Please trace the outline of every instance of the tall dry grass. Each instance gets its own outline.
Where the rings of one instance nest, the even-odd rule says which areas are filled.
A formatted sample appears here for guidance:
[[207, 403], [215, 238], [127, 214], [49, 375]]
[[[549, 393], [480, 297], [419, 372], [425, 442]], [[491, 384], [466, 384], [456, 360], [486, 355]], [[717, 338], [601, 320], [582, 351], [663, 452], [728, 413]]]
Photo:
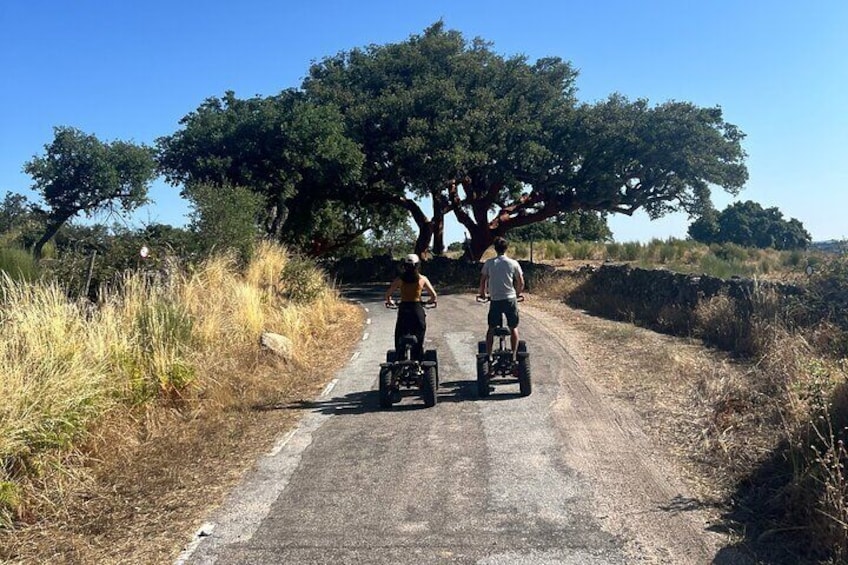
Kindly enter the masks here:
[[174, 265], [155, 277], [129, 272], [115, 289], [104, 291], [98, 304], [69, 300], [59, 284], [42, 282], [28, 284], [3, 276], [0, 281], [0, 364], [4, 368], [0, 374], [0, 523], [7, 525], [27, 514], [30, 500], [53, 496], [38, 489], [53, 478], [75, 472], [68, 460], [85, 444], [94, 428], [106, 418], [133, 418], [133, 411], [152, 403], [172, 403], [176, 408], [204, 409], [200, 401], [212, 399], [217, 407], [235, 401], [231, 396], [234, 382], [242, 386], [250, 380], [249, 369], [259, 355], [259, 335], [266, 330], [287, 336], [293, 344], [291, 363], [304, 363], [317, 340], [326, 335], [346, 307], [318, 269], [308, 261], [292, 257], [285, 249], [269, 244], [260, 245], [247, 266], [240, 270], [230, 256], [214, 256], [191, 270]]
[[[653, 327], [677, 327], [713, 346], [732, 353], [734, 371], [694, 366], [681, 377], [690, 379], [691, 412], [699, 415], [700, 436], [692, 442], [699, 444], [698, 460], [708, 462], [709, 472], [724, 489], [738, 486], [736, 506], [752, 546], [778, 538], [798, 552], [840, 563], [848, 562], [848, 448], [848, 356], [848, 328], [844, 320], [848, 262], [844, 261], [821, 274], [823, 280], [802, 297], [784, 298], [770, 286], [755, 284], [751, 293], [738, 300], [724, 293], [702, 300], [690, 311], [671, 313], [686, 318], [687, 324], [664, 324], [662, 319], [651, 320]], [[572, 276], [543, 281], [537, 286], [553, 296], [591, 305], [592, 312], [635, 312], [641, 303], [615, 293], [608, 296], [602, 286], [584, 284], [592, 275], [577, 273]]]
[[[719, 457], [737, 478], [753, 485], [742, 504], [754, 508], [762, 538], [781, 531], [792, 532], [811, 555], [842, 562], [848, 559], [848, 454], [845, 443], [848, 439], [848, 362], [839, 355], [834, 356], [832, 340], [845, 333], [826, 323], [804, 328], [792, 323], [798, 312], [799, 304], [782, 304], [775, 292], [756, 286], [748, 308], [742, 308], [726, 295], [719, 295], [700, 303], [695, 311], [696, 332], [704, 339], [736, 353], [751, 361], [750, 369], [743, 380], [704, 382], [700, 385], [703, 401], [714, 408], [714, 422], [722, 422], [708, 436]], [[759, 436], [758, 447], [770, 446], [766, 452], [751, 453], [752, 439]]]

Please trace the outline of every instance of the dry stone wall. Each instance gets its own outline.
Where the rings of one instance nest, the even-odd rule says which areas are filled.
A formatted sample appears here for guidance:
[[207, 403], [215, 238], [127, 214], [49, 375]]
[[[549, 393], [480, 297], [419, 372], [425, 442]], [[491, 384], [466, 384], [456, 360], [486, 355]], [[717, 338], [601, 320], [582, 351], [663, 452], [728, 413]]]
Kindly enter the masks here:
[[[530, 292], [564, 281], [571, 281], [568, 303], [597, 315], [628, 321], [657, 330], [678, 335], [692, 335], [695, 309], [700, 302], [722, 294], [735, 301], [735, 315], [743, 319], [751, 315], [758, 292], [767, 289], [776, 293], [781, 300], [792, 301], [804, 293], [803, 288], [791, 285], [738, 278], [724, 279], [702, 275], [681, 274], [659, 269], [634, 268], [626, 264], [605, 264], [598, 267], [590, 266], [574, 271], [557, 270], [550, 266], [521, 261]], [[383, 282], [387, 284], [398, 274], [398, 262], [386, 256], [368, 259], [345, 259], [326, 267], [341, 284], [359, 284], [369, 282]], [[479, 283], [480, 264], [438, 257], [424, 263], [422, 270], [438, 288], [476, 288]]]

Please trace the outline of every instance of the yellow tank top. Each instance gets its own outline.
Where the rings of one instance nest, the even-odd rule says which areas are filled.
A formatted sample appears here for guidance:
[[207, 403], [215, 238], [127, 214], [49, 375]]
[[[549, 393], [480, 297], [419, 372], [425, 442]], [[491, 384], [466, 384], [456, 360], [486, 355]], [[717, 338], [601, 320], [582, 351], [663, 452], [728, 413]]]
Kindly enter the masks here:
[[421, 289], [420, 279], [410, 283], [401, 281], [400, 288], [400, 292], [401, 302], [421, 302], [422, 287]]

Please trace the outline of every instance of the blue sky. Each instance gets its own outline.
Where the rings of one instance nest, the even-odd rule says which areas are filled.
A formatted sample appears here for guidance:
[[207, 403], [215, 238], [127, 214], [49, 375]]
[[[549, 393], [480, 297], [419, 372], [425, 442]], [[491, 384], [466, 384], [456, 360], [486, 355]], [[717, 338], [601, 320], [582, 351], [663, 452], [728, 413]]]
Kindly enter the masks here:
[[[12, 190], [36, 198], [21, 167], [53, 139], [53, 126], [74, 126], [107, 142], [119, 139], [148, 144], [179, 129], [178, 121], [206, 98], [232, 90], [241, 98], [272, 94], [300, 84], [311, 62], [356, 47], [402, 41], [440, 19], [469, 38], [486, 38], [502, 55], [561, 56], [581, 71], [577, 81], [579, 99], [592, 103], [616, 92], [657, 103], [669, 100], [687, 100], [703, 106], [722, 106], [727, 120], [744, 130], [750, 180], [738, 199], [778, 207], [786, 218], [798, 218], [816, 240], [848, 238], [848, 226], [842, 217], [848, 207], [848, 11], [847, 1], [730, 0], [694, 1], [556, 0], [511, 2], [467, 0], [415, 2], [313, 0], [309, 2], [242, 0], [236, 2], [161, 0], [130, 2], [103, 0], [1, 0], [0, 15], [0, 195]], [[652, 238], [685, 237], [688, 218], [679, 213], [654, 222], [639, 214], [609, 219], [616, 241], [647, 241]], [[136, 216], [135, 222], [184, 223], [188, 207], [175, 189], [157, 180], [150, 193], [155, 202]], [[720, 210], [733, 200], [718, 188], [713, 200]], [[447, 241], [460, 240], [463, 232], [451, 224]]]

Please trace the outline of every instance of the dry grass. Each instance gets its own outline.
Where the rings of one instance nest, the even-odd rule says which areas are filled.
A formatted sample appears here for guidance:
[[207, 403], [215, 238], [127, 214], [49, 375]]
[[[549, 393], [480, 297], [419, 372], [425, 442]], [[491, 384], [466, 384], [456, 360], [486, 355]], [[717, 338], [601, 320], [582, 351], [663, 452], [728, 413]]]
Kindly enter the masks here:
[[[0, 315], [5, 330], [0, 338], [0, 359], [6, 369], [0, 377], [0, 508], [17, 526], [0, 533], [0, 559], [26, 563], [53, 562], [77, 563], [160, 562], [171, 560], [205, 509], [214, 504], [276, 435], [296, 417], [292, 412], [256, 409], [313, 396], [332, 376], [337, 363], [324, 353], [331, 341], [336, 349], [354, 344], [345, 329], [359, 322], [359, 310], [342, 302], [314, 267], [301, 260], [291, 260], [285, 250], [265, 244], [242, 273], [228, 257], [215, 257], [189, 273], [175, 268], [156, 282], [130, 274], [118, 290], [108, 293], [97, 307], [68, 301], [56, 284], [21, 285], [6, 278], [0, 287]], [[294, 343], [294, 358], [285, 361], [259, 349], [259, 333], [265, 329], [285, 335]]]
[[[848, 364], [838, 353], [845, 334], [831, 324], [823, 323], [806, 332], [793, 327], [793, 309], [779, 303], [775, 294], [757, 288], [746, 311], [724, 294], [699, 303], [693, 315], [696, 340], [662, 335], [623, 323], [600, 319], [559, 307], [568, 324], [584, 334], [583, 346], [602, 362], [595, 377], [640, 413], [657, 442], [667, 445], [703, 500], [725, 510], [722, 527], [738, 530], [741, 545], [760, 555], [795, 555], [798, 562], [844, 562], [848, 557], [848, 478], [845, 474], [848, 434]], [[551, 291], [559, 299], [581, 287], [570, 279]], [[720, 346], [725, 352], [704, 347], [704, 342]]]

